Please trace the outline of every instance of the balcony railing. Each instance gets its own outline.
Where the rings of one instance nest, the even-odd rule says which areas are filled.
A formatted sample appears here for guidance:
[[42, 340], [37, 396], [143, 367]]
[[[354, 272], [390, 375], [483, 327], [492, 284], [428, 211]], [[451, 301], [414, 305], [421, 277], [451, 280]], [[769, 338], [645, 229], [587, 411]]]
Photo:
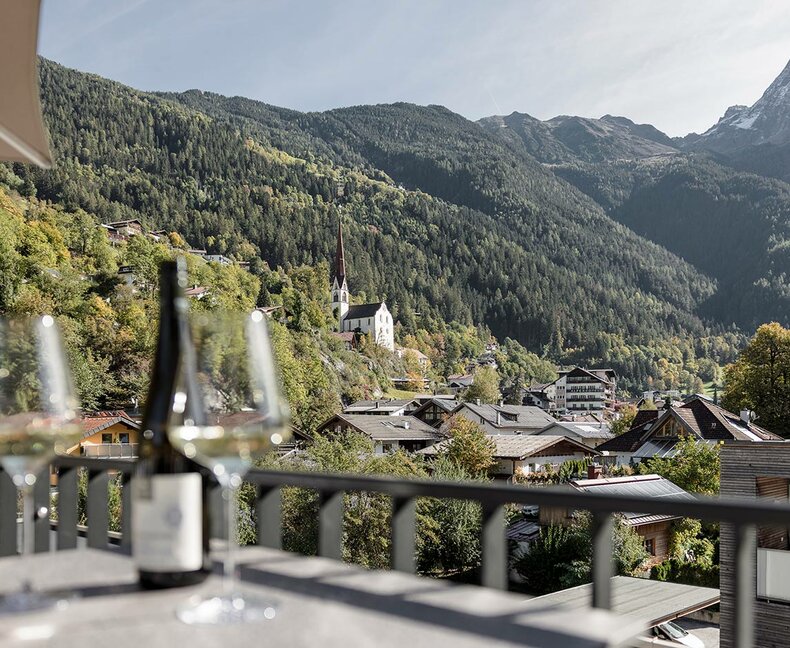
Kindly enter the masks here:
[[89, 458], [136, 458], [138, 455], [138, 444], [126, 443], [102, 443], [100, 444], [86, 444], [81, 447], [82, 455]]
[[[319, 494], [318, 555], [338, 560], [342, 559], [343, 527], [343, 494], [350, 492], [369, 492], [389, 495], [392, 503], [391, 536], [391, 569], [412, 573], [416, 571], [415, 556], [416, 500], [423, 497], [469, 500], [482, 504], [482, 556], [481, 585], [506, 590], [508, 582], [508, 558], [503, 510], [506, 504], [534, 505], [564, 509], [590, 510], [593, 519], [592, 584], [591, 607], [611, 610], [612, 544], [613, 514], [624, 511], [637, 511], [652, 515], [669, 515], [729, 523], [735, 530], [734, 563], [732, 567], [736, 607], [734, 640], [738, 648], [752, 648], [753, 640], [756, 528], [759, 524], [790, 526], [790, 506], [771, 502], [701, 498], [694, 500], [670, 498], [652, 499], [621, 495], [602, 495], [550, 488], [530, 488], [499, 483], [462, 483], [426, 480], [408, 480], [383, 476], [349, 475], [251, 470], [246, 479], [256, 487], [257, 544], [281, 550], [281, 490], [284, 486], [311, 489]], [[119, 473], [124, 486], [132, 479], [133, 463], [117, 459], [95, 459], [83, 457], [60, 457], [53, 463], [58, 476], [56, 549], [76, 549], [79, 532], [77, 514], [79, 469], [87, 470], [86, 539], [88, 547], [104, 549], [115, 543], [128, 550], [131, 503], [128, 488], [122, 488], [122, 512], [120, 541], [108, 531], [108, 480]], [[0, 471], [0, 556], [17, 553], [17, 495], [9, 476]], [[51, 523], [48, 515], [38, 518], [34, 525], [36, 553], [50, 550]], [[40, 478], [35, 485], [36, 510], [46, 510], [50, 503], [50, 480]]]

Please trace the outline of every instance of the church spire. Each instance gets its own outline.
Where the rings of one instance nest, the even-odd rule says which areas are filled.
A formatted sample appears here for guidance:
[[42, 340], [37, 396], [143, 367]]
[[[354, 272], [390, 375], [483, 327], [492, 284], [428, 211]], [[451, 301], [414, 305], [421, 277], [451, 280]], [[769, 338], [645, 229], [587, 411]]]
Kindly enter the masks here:
[[337, 280], [338, 284], [342, 286], [345, 280], [345, 276], [346, 272], [345, 269], [344, 250], [342, 228], [342, 215], [339, 220], [337, 238], [336, 261], [335, 277]]

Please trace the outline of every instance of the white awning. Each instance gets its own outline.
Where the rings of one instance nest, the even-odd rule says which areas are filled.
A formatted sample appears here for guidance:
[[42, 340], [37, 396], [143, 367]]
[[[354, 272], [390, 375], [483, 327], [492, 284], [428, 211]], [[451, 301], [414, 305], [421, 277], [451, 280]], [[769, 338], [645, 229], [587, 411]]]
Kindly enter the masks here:
[[52, 162], [40, 107], [37, 71], [37, 46], [40, 0], [0, 0], [0, 161], [31, 162], [46, 168], [50, 167]]

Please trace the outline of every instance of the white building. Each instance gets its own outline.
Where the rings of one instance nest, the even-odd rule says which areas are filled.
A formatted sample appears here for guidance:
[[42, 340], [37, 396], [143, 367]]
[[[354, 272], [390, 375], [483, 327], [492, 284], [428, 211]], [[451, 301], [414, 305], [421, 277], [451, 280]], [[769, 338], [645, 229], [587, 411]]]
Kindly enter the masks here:
[[338, 332], [357, 332], [366, 335], [370, 334], [377, 344], [394, 352], [394, 321], [384, 301], [350, 306], [350, 298], [345, 271], [344, 250], [341, 224], [338, 228], [336, 267], [331, 293], [332, 307], [338, 318]]
[[601, 412], [606, 411], [613, 412], [617, 377], [613, 369], [586, 369], [578, 366], [571, 370], [560, 371], [560, 376], [552, 385], [554, 402], [557, 409], [561, 411], [567, 410], [571, 412]]

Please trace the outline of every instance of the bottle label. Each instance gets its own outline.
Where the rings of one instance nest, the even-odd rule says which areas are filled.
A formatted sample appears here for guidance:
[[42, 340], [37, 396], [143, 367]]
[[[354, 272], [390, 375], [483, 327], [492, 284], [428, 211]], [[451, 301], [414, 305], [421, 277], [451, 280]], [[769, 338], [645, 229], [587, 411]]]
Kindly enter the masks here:
[[137, 477], [131, 481], [133, 503], [131, 519], [132, 529], [132, 550], [135, 561], [139, 569], [152, 572], [195, 571], [203, 567], [202, 516], [202, 484], [200, 475], [196, 473], [166, 474]]

